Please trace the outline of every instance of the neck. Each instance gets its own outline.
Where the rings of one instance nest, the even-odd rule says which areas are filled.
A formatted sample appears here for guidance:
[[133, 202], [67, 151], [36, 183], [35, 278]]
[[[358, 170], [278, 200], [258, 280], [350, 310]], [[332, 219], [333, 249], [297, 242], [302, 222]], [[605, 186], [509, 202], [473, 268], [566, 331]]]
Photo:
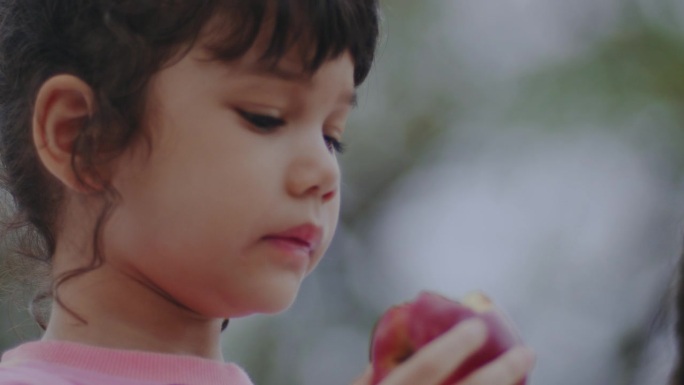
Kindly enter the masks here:
[[121, 272], [105, 263], [102, 267], [67, 280], [57, 290], [63, 305], [54, 302], [44, 340], [62, 340], [109, 348], [138, 350], [164, 353], [190, 355], [210, 359], [223, 361], [220, 344], [221, 320], [201, 316], [175, 303], [162, 293]]

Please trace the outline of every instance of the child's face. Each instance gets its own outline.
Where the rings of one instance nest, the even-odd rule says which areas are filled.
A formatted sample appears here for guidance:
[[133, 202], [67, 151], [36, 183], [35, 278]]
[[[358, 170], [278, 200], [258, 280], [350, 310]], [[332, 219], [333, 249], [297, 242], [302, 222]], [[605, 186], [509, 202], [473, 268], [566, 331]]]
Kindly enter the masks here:
[[[283, 73], [264, 70], [254, 63], [257, 53], [254, 49], [235, 63], [202, 60], [207, 57], [200, 48], [195, 48], [181, 60], [157, 74], [151, 81], [145, 126], [151, 137], [151, 153], [141, 141], [116, 162], [113, 184], [123, 198], [105, 229], [104, 237], [106, 257], [115, 267], [154, 287], [191, 310], [210, 317], [229, 317], [258, 312], [271, 313], [283, 310], [291, 304], [304, 277], [313, 270], [331, 241], [337, 223], [340, 201], [340, 170], [329, 137], [340, 140], [354, 95], [353, 64], [348, 53], [328, 62], [312, 77], [301, 76], [298, 62], [285, 60], [278, 67]], [[298, 245], [298, 241], [268, 238], [303, 225], [308, 226], [308, 234], [300, 234], [310, 245]]]

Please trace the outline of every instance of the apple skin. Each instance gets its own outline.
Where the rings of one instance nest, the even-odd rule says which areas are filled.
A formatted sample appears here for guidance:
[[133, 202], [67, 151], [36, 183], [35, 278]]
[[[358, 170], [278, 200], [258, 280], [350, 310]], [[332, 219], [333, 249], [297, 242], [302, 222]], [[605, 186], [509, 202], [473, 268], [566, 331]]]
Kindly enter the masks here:
[[[483, 321], [487, 327], [488, 335], [484, 345], [451, 374], [441, 385], [452, 385], [456, 384], [478, 368], [490, 362], [511, 348], [522, 343], [521, 338], [503, 314], [499, 312], [485, 295], [478, 292], [469, 294], [460, 301], [454, 301], [435, 293], [423, 291], [413, 301], [391, 307], [380, 317], [371, 337], [371, 362], [373, 369], [372, 385], [377, 385], [397, 366], [405, 361], [418, 350], [462, 321], [475, 317]], [[524, 379], [516, 385], [525, 385], [526, 380]]]

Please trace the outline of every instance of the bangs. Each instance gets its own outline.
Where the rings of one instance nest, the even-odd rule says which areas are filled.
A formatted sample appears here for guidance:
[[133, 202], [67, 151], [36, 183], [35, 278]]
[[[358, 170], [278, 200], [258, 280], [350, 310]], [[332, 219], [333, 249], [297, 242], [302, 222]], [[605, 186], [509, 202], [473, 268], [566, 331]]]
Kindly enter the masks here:
[[349, 51], [354, 62], [354, 82], [357, 86], [363, 82], [369, 73], [374, 54], [379, 29], [377, 0], [258, 0], [238, 1], [220, 2], [218, 11], [220, 16], [209, 31], [211, 36], [221, 36], [212, 40], [207, 46], [214, 59], [224, 61], [232, 61], [242, 56], [258, 42], [260, 48], [263, 52], [260, 58], [266, 65], [275, 67], [283, 57], [294, 50], [300, 54], [303, 71], [309, 74], [315, 73], [324, 62], [337, 57], [345, 51]]

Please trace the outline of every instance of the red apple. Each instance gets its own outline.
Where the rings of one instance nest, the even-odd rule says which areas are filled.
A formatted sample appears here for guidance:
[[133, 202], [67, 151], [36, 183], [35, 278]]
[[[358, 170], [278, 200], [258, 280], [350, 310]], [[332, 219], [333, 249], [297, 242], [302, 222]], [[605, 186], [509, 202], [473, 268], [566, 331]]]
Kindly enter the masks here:
[[[421, 292], [415, 300], [391, 307], [380, 318], [371, 337], [371, 362], [373, 369], [372, 385], [376, 385], [396, 367], [405, 361], [421, 348], [462, 321], [475, 317], [480, 319], [487, 325], [488, 335], [485, 344], [448, 377], [441, 385], [454, 385], [477, 369], [493, 360], [512, 347], [521, 343], [520, 337], [505, 316], [495, 308], [490, 299], [480, 292], [471, 293], [459, 301], [453, 301], [435, 293]], [[526, 381], [522, 380], [518, 385], [524, 385]]]

